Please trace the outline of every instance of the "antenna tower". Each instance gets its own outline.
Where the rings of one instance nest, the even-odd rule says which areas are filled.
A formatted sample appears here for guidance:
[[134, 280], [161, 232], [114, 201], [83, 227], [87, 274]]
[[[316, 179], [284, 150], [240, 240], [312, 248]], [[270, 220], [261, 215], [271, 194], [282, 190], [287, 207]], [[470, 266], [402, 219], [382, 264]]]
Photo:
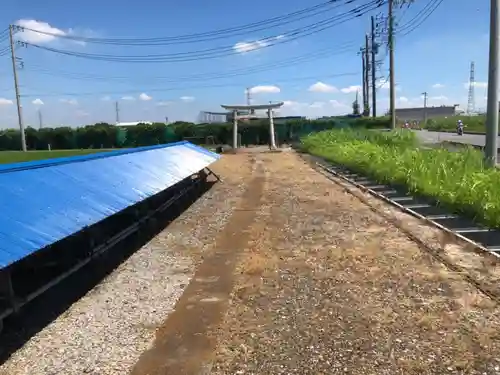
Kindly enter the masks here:
[[[249, 89], [248, 87], [246, 90], [246, 101], [248, 106], [250, 106], [252, 102], [251, 91], [250, 87]], [[256, 110], [252, 110], [254, 109], [250, 110], [249, 114], [254, 115], [255, 111]]]
[[475, 95], [474, 91], [475, 85], [475, 65], [473, 61], [472, 61], [470, 65], [470, 74], [469, 83], [468, 96], [467, 113], [470, 114], [475, 112]]
[[119, 107], [119, 103], [117, 100], [115, 103], [115, 116], [116, 124], [119, 124], [120, 122], [120, 118], [119, 114], [120, 110]]
[[247, 88], [246, 91], [246, 101], [248, 106], [251, 105], [251, 92], [250, 88]]

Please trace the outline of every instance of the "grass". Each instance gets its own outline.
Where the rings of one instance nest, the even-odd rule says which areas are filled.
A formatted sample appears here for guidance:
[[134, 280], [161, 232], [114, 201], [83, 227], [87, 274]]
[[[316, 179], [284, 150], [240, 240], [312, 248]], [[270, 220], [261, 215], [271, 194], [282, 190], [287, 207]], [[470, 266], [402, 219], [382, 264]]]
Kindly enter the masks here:
[[30, 151], [26, 152], [18, 151], [0, 151], [0, 164], [4, 164], [40, 160], [63, 157], [82, 155], [90, 154], [109, 151], [108, 149], [77, 149], [73, 150], [58, 150], [50, 151], [46, 150], [40, 151]]
[[500, 192], [497, 188], [500, 184], [500, 172], [495, 169], [489, 169], [484, 166], [482, 154], [476, 150], [469, 148], [453, 152], [443, 149], [423, 149], [419, 148], [412, 132], [404, 131], [389, 132], [374, 136], [362, 131], [333, 130], [310, 135], [302, 140], [305, 151], [373, 177], [380, 182], [406, 186], [410, 192], [433, 198], [457, 212], [465, 213], [492, 227], [500, 227]]
[[465, 130], [468, 132], [485, 133], [485, 116], [453, 116], [453, 117], [434, 119], [429, 119], [426, 124], [423, 125], [423, 128], [434, 131], [455, 131], [458, 119], [461, 119], [466, 126]]

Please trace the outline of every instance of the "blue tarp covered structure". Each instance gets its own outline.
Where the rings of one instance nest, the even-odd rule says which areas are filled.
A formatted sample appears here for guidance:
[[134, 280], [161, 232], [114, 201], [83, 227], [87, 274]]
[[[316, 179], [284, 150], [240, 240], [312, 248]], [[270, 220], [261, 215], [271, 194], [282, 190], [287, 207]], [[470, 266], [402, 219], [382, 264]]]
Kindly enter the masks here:
[[187, 142], [177, 143], [79, 156], [5, 165], [0, 166], [0, 269], [8, 266], [37, 251], [75, 233], [172, 186], [193, 174], [205, 168], [218, 159], [219, 155]]

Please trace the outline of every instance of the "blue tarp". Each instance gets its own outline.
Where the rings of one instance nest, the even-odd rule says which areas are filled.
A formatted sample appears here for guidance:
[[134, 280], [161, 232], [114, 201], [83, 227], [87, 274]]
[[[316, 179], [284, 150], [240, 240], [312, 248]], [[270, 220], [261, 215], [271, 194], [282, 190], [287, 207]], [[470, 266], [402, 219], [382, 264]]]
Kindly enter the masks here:
[[0, 166], [0, 269], [5, 267], [43, 248], [79, 231], [168, 188], [211, 164], [220, 156], [186, 141], [171, 144], [117, 151], [65, 158], [61, 158]]

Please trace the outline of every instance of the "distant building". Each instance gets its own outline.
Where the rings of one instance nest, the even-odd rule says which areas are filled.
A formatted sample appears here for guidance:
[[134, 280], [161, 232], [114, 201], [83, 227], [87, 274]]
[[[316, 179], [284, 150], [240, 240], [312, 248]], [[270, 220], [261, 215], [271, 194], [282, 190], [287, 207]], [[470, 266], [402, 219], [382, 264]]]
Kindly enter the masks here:
[[114, 125], [119, 126], [134, 126], [140, 124], [145, 124], [152, 125], [153, 123], [154, 122], [146, 121], [139, 121], [137, 122], [119, 122]]
[[426, 118], [428, 119], [437, 118], [441, 118], [454, 116], [458, 114], [457, 105], [453, 106], [447, 106], [431, 107], [423, 108], [425, 107], [407, 108], [396, 108], [396, 116], [398, 120], [403, 121], [422, 121]]

